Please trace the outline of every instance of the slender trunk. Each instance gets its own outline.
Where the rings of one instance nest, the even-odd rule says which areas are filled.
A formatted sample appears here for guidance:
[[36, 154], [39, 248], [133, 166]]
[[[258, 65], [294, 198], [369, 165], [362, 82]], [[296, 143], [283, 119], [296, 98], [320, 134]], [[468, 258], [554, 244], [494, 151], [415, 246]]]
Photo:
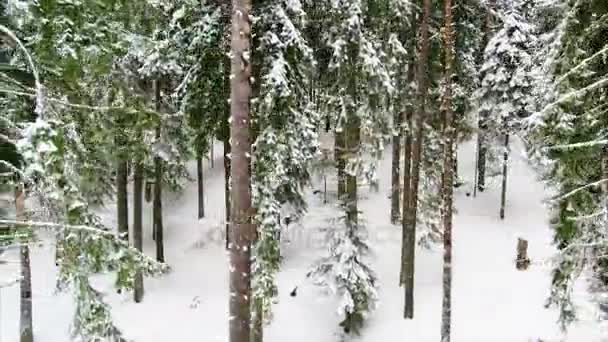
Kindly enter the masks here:
[[[20, 342], [33, 342], [33, 329], [32, 306], [32, 286], [29, 244], [24, 240], [20, 248], [20, 262], [21, 270], [20, 293]], [[20, 185], [16, 188], [15, 193], [16, 217], [18, 221], [25, 221], [25, 196], [22, 185]]]
[[426, 101], [428, 84], [427, 75], [427, 68], [429, 49], [429, 23], [431, 11], [431, 0], [424, 0], [424, 6], [420, 27], [421, 44], [419, 54], [417, 75], [418, 91], [417, 97], [419, 102], [416, 118], [416, 130], [415, 139], [413, 143], [412, 167], [409, 209], [408, 218], [409, 223], [407, 231], [407, 257], [406, 259], [404, 292], [405, 296], [404, 314], [404, 318], [409, 319], [414, 318], [414, 285], [415, 263], [416, 229], [418, 193], [420, 175], [422, 151], [426, 113]]
[[225, 177], [224, 180], [225, 218], [226, 249], [228, 249], [231, 241], [230, 238], [230, 231], [231, 209], [231, 169], [231, 161], [230, 157], [231, 153], [231, 147], [230, 143], [227, 138], [223, 143], [224, 153], [224, 173]]
[[[602, 150], [602, 179], [608, 180], [608, 145], [605, 145]], [[604, 222], [608, 222], [608, 181], [602, 182], [602, 187], [604, 199], [603, 203], [604, 207]]]
[[500, 214], [500, 218], [505, 219], [506, 196], [507, 186], [507, 175], [509, 155], [509, 134], [505, 132], [504, 145], [503, 159], [502, 182], [501, 199]]
[[[487, 121], [490, 113], [483, 111], [479, 113], [478, 123], [477, 146], [477, 171], [476, 169], [477, 177], [477, 189], [481, 192], [483, 192], [485, 188], [485, 177], [487, 154]], [[484, 35], [482, 41], [482, 46], [478, 65], [481, 67], [483, 60], [483, 51], [490, 39], [492, 23], [492, 16], [490, 10], [487, 10], [484, 23]], [[492, 7], [493, 0], [488, 0], [488, 7]]]
[[477, 157], [477, 189], [482, 193], [485, 189], [485, 181], [486, 159], [486, 127], [486, 119], [484, 113], [480, 113], [478, 124]]
[[231, 199], [230, 244], [229, 248], [230, 260], [230, 285], [229, 308], [230, 313], [229, 328], [229, 342], [249, 342], [251, 335], [251, 245], [254, 232], [254, 227], [252, 223], [252, 210], [249, 167], [251, 150], [249, 101], [251, 96], [251, 66], [249, 56], [251, 52], [251, 25], [250, 21], [251, 5], [251, 0], [233, 0], [231, 52], [232, 57], [231, 72], [231, 118], [230, 137], [233, 144], [231, 154], [231, 166], [230, 175], [232, 180]]
[[408, 213], [410, 205], [411, 168], [412, 148], [412, 114], [410, 109], [407, 114], [406, 123], [406, 127], [404, 131], [405, 138], [405, 142], [403, 166], [403, 191], [402, 210], [403, 214], [402, 221], [402, 239], [401, 260], [400, 281], [400, 285], [403, 286], [406, 280], [405, 276], [406, 274], [405, 269], [407, 268], [408, 236], [409, 228], [408, 230], [409, 218]]
[[129, 228], [128, 221], [129, 223], [128, 202], [128, 191], [127, 187], [128, 181], [128, 169], [126, 157], [119, 152], [119, 158], [117, 164], [116, 184], [117, 194], [117, 218], [118, 232], [125, 241], [129, 241]]
[[[156, 259], [160, 262], [164, 262], [163, 222], [162, 213], [162, 181], [163, 169], [162, 160], [159, 156], [155, 156], [154, 161], [154, 188], [153, 211], [153, 221], [156, 249]], [[155, 81], [155, 99], [157, 112], [160, 112], [161, 104], [160, 81]], [[161, 122], [159, 122], [156, 129], [156, 140], [160, 143], [161, 135]]]
[[210, 142], [209, 147], [210, 145], [210, 164], [211, 168], [214, 168], [214, 139], [211, 139]]
[[[133, 244], [136, 249], [141, 252], [143, 251], [143, 228], [142, 226], [143, 188], [144, 166], [142, 161], [138, 159], [135, 163], [134, 170], [133, 193], [134, 198], [133, 203]], [[142, 302], [144, 290], [143, 280], [143, 276], [140, 271], [135, 274], [134, 295], [134, 299], [136, 303]]]
[[204, 193], [204, 178], [203, 161], [201, 156], [198, 156], [196, 160], [197, 168], [197, 178], [198, 200], [198, 218], [200, 219], [205, 216]]
[[445, 75], [446, 80], [443, 94], [444, 128], [444, 135], [446, 139], [444, 147], [443, 184], [443, 223], [444, 227], [443, 236], [444, 249], [443, 262], [443, 286], [442, 309], [441, 342], [450, 342], [451, 334], [451, 314], [452, 262], [452, 241], [453, 207], [454, 178], [456, 173], [455, 152], [455, 147], [457, 136], [457, 131], [455, 117], [452, 108], [452, 90], [455, 41], [455, 35], [453, 21], [453, 5], [452, 0], [444, 0], [444, 16], [445, 20], [444, 27]]
[[[409, 211], [410, 204], [411, 170], [412, 148], [412, 140], [413, 124], [412, 120], [413, 116], [413, 107], [409, 104], [406, 112], [404, 132], [404, 149], [403, 172], [403, 184], [402, 215], [402, 237], [401, 260], [399, 280], [399, 283], [402, 287], [405, 283], [405, 270], [407, 266], [408, 237]], [[414, 70], [411, 66], [413, 63], [413, 59], [410, 59], [410, 65], [408, 68], [408, 84], [412, 83], [414, 79]], [[407, 93], [411, 94], [411, 90]]]
[[400, 210], [400, 167], [401, 147], [402, 129], [401, 127], [403, 112], [395, 112], [393, 119], [395, 128], [398, 129], [398, 133], [392, 136], [392, 172], [391, 211], [390, 215], [391, 219], [391, 223], [396, 224], [398, 223], [401, 215]]
[[345, 154], [344, 152], [346, 148], [345, 133], [344, 134], [345, 127], [336, 127], [334, 143], [335, 147], [334, 153], [336, 162], [337, 174], [337, 192], [338, 200], [341, 200], [344, 195], [346, 191], [346, 177], [345, 166], [346, 168]]

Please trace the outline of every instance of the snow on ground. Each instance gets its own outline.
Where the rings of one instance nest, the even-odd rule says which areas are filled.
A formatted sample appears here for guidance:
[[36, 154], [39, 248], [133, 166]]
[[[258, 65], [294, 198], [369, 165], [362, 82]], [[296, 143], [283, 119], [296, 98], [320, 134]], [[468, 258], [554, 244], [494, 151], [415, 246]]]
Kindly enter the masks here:
[[[548, 228], [546, 210], [541, 203], [546, 191], [535, 179], [525, 160], [515, 152], [509, 176], [507, 218], [503, 221], [498, 219], [499, 189], [494, 187], [474, 198], [464, 195], [472, 187], [468, 184], [457, 190], [454, 235], [453, 342], [536, 342], [540, 337], [544, 342], [561, 340], [556, 321], [557, 313], [542, 306], [549, 292], [550, 265], [544, 261], [552, 255], [551, 232]], [[183, 195], [167, 194], [164, 202], [165, 254], [173, 272], [159, 279], [146, 279], [144, 303], [132, 303], [131, 294], [116, 294], [109, 286], [111, 275], [99, 277], [96, 281], [111, 303], [116, 321], [128, 337], [136, 342], [197, 341], [227, 341], [228, 278], [226, 253], [223, 247], [224, 209], [222, 164], [218, 158], [213, 169], [206, 165], [206, 218], [198, 221], [196, 183], [191, 183]], [[372, 316], [359, 342], [376, 342], [401, 337], [417, 342], [438, 341], [441, 315], [442, 251], [440, 245], [432, 250], [419, 249], [417, 253], [414, 320], [406, 321], [402, 318], [403, 290], [398, 285], [401, 228], [389, 224], [390, 154], [388, 150], [379, 170], [381, 177], [380, 192], [374, 193], [365, 188], [360, 191], [366, 196], [360, 206], [366, 219], [375, 254], [372, 261], [380, 282], [380, 306]], [[271, 342], [335, 342], [338, 323], [336, 298], [326, 295], [307, 281], [305, 275], [317, 258], [325, 253], [326, 241], [318, 231], [333, 214], [331, 205], [323, 205], [321, 196], [310, 193], [310, 214], [299, 224], [292, 224], [283, 244], [284, 266], [278, 278], [280, 292], [273, 322], [266, 330], [265, 339]], [[54, 249], [47, 244], [32, 249], [34, 320], [36, 342], [67, 342], [73, 307], [69, 294], [55, 294]], [[18, 342], [18, 286], [0, 289], [0, 342]], [[578, 295], [586, 320], [573, 327], [566, 341], [579, 342], [601, 342], [598, 323], [592, 320], [593, 308], [585, 299], [587, 295], [583, 284]], [[516, 271], [514, 263], [516, 241], [519, 236], [529, 240], [529, 253], [533, 263], [527, 272]], [[472, 142], [461, 146], [460, 171], [461, 178], [472, 179], [474, 167]], [[0, 265], [1, 280], [18, 271], [18, 255], [8, 252], [0, 257], [5, 263]], [[145, 232], [145, 252], [154, 256], [154, 246], [149, 228]], [[114, 223], [114, 205], [99, 211], [109, 225]], [[144, 225], [151, 227], [151, 204], [146, 204]], [[297, 286], [297, 297], [288, 295]], [[193, 175], [195, 165], [190, 164]]]

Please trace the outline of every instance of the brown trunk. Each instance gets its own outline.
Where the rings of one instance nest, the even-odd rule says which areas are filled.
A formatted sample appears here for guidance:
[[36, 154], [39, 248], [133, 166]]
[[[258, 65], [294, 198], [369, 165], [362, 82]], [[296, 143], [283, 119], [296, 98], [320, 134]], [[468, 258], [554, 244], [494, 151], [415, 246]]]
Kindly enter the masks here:
[[214, 139], [210, 139], [210, 144], [209, 142], [210, 150], [210, 164], [211, 168], [214, 168]]
[[[21, 242], [20, 251], [21, 278], [20, 285], [20, 342], [33, 342], [33, 328], [32, 305], [32, 285], [29, 244], [25, 240]], [[15, 190], [16, 219], [19, 221], [25, 221], [25, 195], [23, 191], [23, 188], [20, 184]]]
[[231, 182], [231, 161], [230, 157], [231, 153], [231, 147], [230, 143], [227, 138], [223, 143], [224, 153], [224, 173], [225, 177], [224, 179], [225, 219], [225, 226], [226, 244], [225, 246], [228, 250], [230, 243], [230, 231], [231, 209]]
[[518, 238], [517, 249], [516, 269], [519, 270], [526, 270], [529, 266], [530, 262], [531, 262], [528, 256], [528, 241], [524, 239]]
[[427, 72], [428, 57], [430, 45], [429, 42], [429, 23], [431, 12], [431, 0], [424, 0], [423, 13], [420, 26], [420, 31], [421, 43], [418, 61], [418, 68], [416, 76], [418, 85], [418, 92], [417, 97], [419, 102], [416, 118], [416, 132], [413, 147], [410, 203], [408, 217], [409, 224], [407, 228], [407, 254], [405, 272], [405, 282], [404, 291], [405, 295], [404, 318], [411, 319], [414, 315], [414, 284], [415, 262], [416, 230], [418, 193], [424, 132], [424, 127], [426, 116], [426, 100], [428, 87]]
[[[413, 114], [413, 107], [409, 104], [405, 118], [404, 137], [403, 185], [402, 214], [402, 237], [401, 260], [399, 280], [399, 283], [402, 287], [405, 283], [405, 270], [407, 266], [408, 228], [409, 221], [409, 215], [408, 217], [410, 204], [411, 170], [412, 148], [412, 140], [413, 124], [412, 120]], [[411, 64], [408, 68], [408, 84], [412, 83], [414, 79], [414, 70], [411, 66], [413, 63], [411, 58], [410, 60]]]
[[401, 221], [402, 223], [402, 242], [401, 257], [400, 284], [402, 287], [405, 283], [405, 269], [407, 265], [408, 227], [409, 221], [408, 213], [410, 204], [411, 169], [412, 145], [412, 118], [413, 114], [408, 110], [406, 121], [406, 128], [404, 132], [405, 138], [404, 158], [403, 165], [403, 191], [402, 210], [403, 216]]
[[[133, 193], [134, 198], [133, 203], [133, 244], [136, 249], [141, 252], [143, 251], [143, 229], [142, 224], [143, 186], [144, 166], [142, 160], [136, 160], [134, 170]], [[134, 299], [136, 303], [142, 302], [144, 290], [143, 285], [143, 277], [140, 271], [135, 274], [134, 293]]]
[[118, 232], [125, 241], [129, 241], [129, 233], [128, 216], [129, 218], [128, 209], [128, 191], [127, 187], [128, 181], [128, 163], [124, 155], [119, 152], [119, 158], [117, 162], [116, 189], [117, 187], [117, 218]]
[[205, 216], [204, 195], [204, 179], [203, 162], [202, 157], [198, 156], [196, 160], [197, 168], [197, 178], [198, 200], [198, 218], [200, 219]]
[[392, 171], [391, 211], [390, 215], [392, 224], [398, 224], [401, 215], [400, 210], [400, 164], [401, 150], [402, 126], [402, 120], [403, 112], [396, 112], [393, 118], [395, 129], [398, 129], [397, 134], [393, 135], [392, 142]]
[[607, 180], [602, 183], [603, 200], [604, 212], [604, 222], [608, 222], [608, 145], [605, 145], [602, 150], [602, 160], [601, 164], [602, 172], [602, 178], [600, 179]]
[[[480, 111], [478, 121], [477, 162], [477, 170], [476, 168], [477, 177], [476, 181], [477, 185], [475, 191], [479, 190], [479, 191], [483, 192], [485, 188], [485, 177], [487, 153], [487, 122], [489, 113], [481, 112]], [[492, 15], [489, 9], [487, 10], [484, 23], [484, 33], [480, 55], [479, 66], [483, 63], [483, 51], [490, 39], [492, 24]], [[489, 0], [488, 3], [488, 7], [492, 7], [493, 0]]]
[[446, 81], [443, 96], [442, 108], [444, 112], [444, 135], [446, 139], [444, 147], [443, 183], [443, 187], [442, 191], [443, 195], [443, 223], [444, 227], [443, 236], [444, 251], [443, 260], [443, 286], [442, 309], [441, 342], [450, 342], [451, 336], [451, 311], [452, 307], [451, 303], [452, 271], [452, 242], [453, 208], [453, 199], [455, 167], [455, 148], [457, 136], [457, 131], [455, 117], [452, 108], [452, 85], [454, 74], [454, 62], [455, 36], [453, 20], [453, 5], [452, 0], [444, 0], [444, 30], [445, 76]]
[[222, 9], [222, 23], [224, 27], [224, 48], [226, 53], [223, 60], [224, 76], [223, 74], [224, 88], [223, 86], [225, 103], [224, 108], [224, 120], [222, 124], [223, 160], [224, 170], [224, 189], [225, 211], [225, 246], [228, 250], [230, 242], [230, 223], [231, 215], [230, 211], [231, 207], [230, 188], [231, 163], [230, 156], [231, 152], [230, 137], [230, 128], [229, 121], [231, 114], [231, 106], [229, 102], [231, 89], [230, 74], [231, 76], [231, 61], [229, 57], [231, 47], [230, 46], [231, 36], [230, 19], [232, 15], [232, 8], [229, 2], [218, 1]]
[[230, 241], [229, 252], [230, 256], [229, 337], [229, 342], [249, 342], [251, 335], [251, 247], [254, 230], [252, 219], [253, 210], [251, 200], [249, 167], [251, 150], [249, 101], [251, 96], [251, 66], [249, 58], [251, 51], [251, 25], [250, 21], [251, 5], [251, 0], [233, 0], [232, 32], [231, 47], [232, 62], [231, 67], [231, 116], [230, 139], [233, 144], [231, 152], [231, 169], [230, 174], [232, 182], [231, 195], [231, 202]]
[[336, 128], [335, 137], [335, 149], [334, 153], [336, 162], [337, 174], [337, 192], [338, 200], [341, 200], [344, 195], [346, 191], [346, 174], [345, 169], [346, 165], [345, 156], [344, 158], [345, 153], [344, 152], [346, 148], [345, 133], [344, 134], [345, 127]]
[[[164, 262], [163, 220], [162, 215], [162, 179], [163, 169], [162, 160], [158, 155], [154, 159], [154, 187], [153, 210], [153, 223], [156, 248], [156, 259], [160, 262]], [[156, 111], [160, 113], [161, 106], [160, 80], [155, 82], [155, 95]], [[156, 129], [156, 139], [159, 143], [161, 139], [161, 122], [159, 122]]]
[[500, 217], [502, 219], [506, 218], [505, 217], [506, 200], [507, 182], [508, 161], [509, 157], [509, 134], [505, 132], [504, 145], [503, 159], [502, 182], [501, 198]]

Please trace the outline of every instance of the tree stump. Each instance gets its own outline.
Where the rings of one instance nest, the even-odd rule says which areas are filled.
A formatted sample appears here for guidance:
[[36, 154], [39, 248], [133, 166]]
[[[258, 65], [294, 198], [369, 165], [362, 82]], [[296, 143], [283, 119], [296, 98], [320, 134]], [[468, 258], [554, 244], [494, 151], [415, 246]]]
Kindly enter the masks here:
[[517, 270], [527, 270], [531, 262], [528, 256], [528, 241], [524, 239], [518, 238], [517, 249], [517, 253], [516, 266]]

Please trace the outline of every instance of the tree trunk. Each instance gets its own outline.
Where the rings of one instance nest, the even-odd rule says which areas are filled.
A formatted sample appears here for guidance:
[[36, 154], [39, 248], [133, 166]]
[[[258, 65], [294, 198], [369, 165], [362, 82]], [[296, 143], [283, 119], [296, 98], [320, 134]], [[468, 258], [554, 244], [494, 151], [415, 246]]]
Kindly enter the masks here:
[[401, 215], [400, 210], [400, 166], [402, 130], [401, 126], [403, 113], [399, 111], [395, 113], [393, 119], [395, 128], [398, 129], [398, 133], [392, 137], [392, 172], [391, 211], [390, 215], [392, 224], [398, 224]]
[[454, 75], [453, 66], [454, 62], [455, 36], [453, 21], [453, 5], [452, 0], [444, 0], [444, 29], [445, 77], [446, 79], [443, 96], [444, 126], [444, 133], [446, 140], [444, 147], [443, 186], [443, 223], [444, 227], [443, 238], [444, 247], [443, 264], [443, 286], [442, 309], [441, 342], [450, 342], [451, 336], [451, 324], [452, 256], [453, 200], [455, 168], [455, 148], [457, 136], [456, 122], [452, 108], [452, 84]]
[[[32, 286], [29, 245], [27, 241], [22, 241], [20, 248], [20, 262], [21, 270], [20, 293], [20, 342], [33, 342], [33, 328], [32, 305]], [[25, 195], [23, 191], [23, 186], [19, 185], [15, 190], [16, 219], [19, 221], [25, 221]]]
[[334, 154], [336, 162], [337, 174], [337, 196], [339, 201], [342, 200], [344, 195], [346, 191], [346, 174], [345, 169], [346, 165], [345, 156], [346, 143], [344, 130], [347, 129], [344, 127], [336, 127], [334, 143], [335, 145]]
[[519, 270], [526, 270], [529, 266], [531, 261], [530, 260], [528, 256], [528, 241], [524, 239], [518, 238], [517, 248], [516, 269]]
[[429, 23], [431, 12], [431, 0], [424, 0], [424, 6], [420, 27], [421, 46], [420, 47], [417, 69], [418, 97], [418, 111], [416, 117], [416, 134], [413, 143], [412, 170], [411, 181], [409, 210], [408, 217], [409, 224], [407, 231], [407, 258], [404, 271], [405, 275], [404, 294], [405, 292], [404, 318], [411, 319], [414, 315], [414, 284], [415, 262], [416, 230], [418, 193], [424, 132], [424, 127], [426, 119], [426, 101], [428, 84], [427, 67], [429, 50], [430, 46], [429, 41]]
[[[480, 112], [478, 120], [477, 149], [477, 171], [476, 169], [477, 177], [476, 181], [477, 183], [477, 189], [482, 193], [485, 189], [485, 177], [487, 154], [487, 122], [489, 113], [484, 112]], [[484, 25], [484, 32], [478, 65], [480, 68], [483, 61], [483, 52], [490, 39], [492, 24], [492, 18], [491, 11], [488, 9], [486, 13]], [[493, 0], [489, 0], [487, 6], [491, 8], [492, 6]]]
[[198, 200], [198, 218], [200, 219], [205, 217], [204, 193], [204, 178], [203, 161], [201, 156], [198, 156], [196, 160], [197, 166], [197, 178]]
[[486, 159], [486, 144], [487, 144], [485, 135], [486, 135], [486, 122], [485, 114], [480, 113], [478, 124], [477, 159], [477, 189], [482, 193], [485, 189], [485, 181]]
[[210, 145], [210, 164], [211, 168], [214, 168], [214, 139], [211, 139], [210, 142], [209, 147]]
[[230, 127], [229, 120], [231, 116], [231, 105], [229, 101], [231, 94], [231, 60], [229, 56], [231, 52], [231, 48], [230, 44], [232, 31], [230, 26], [233, 9], [229, 1], [217, 1], [222, 7], [222, 23], [224, 27], [224, 48], [226, 53], [223, 60], [224, 76], [223, 74], [224, 88], [223, 86], [225, 103], [224, 108], [224, 119], [222, 123], [222, 138], [223, 145], [224, 185], [225, 213], [225, 248], [228, 249], [230, 244], [230, 239], [231, 199], [230, 195], [231, 193], [230, 187], [231, 163], [230, 156], [231, 152], [230, 137]]
[[[601, 164], [602, 172], [602, 178], [600, 179], [608, 180], [608, 145], [605, 145], [602, 150], [602, 160]], [[604, 222], [608, 222], [608, 181], [604, 181], [602, 184], [602, 190], [604, 198], [603, 204], [604, 208]]]
[[[405, 270], [407, 266], [407, 259], [408, 235], [409, 213], [411, 189], [411, 162], [412, 157], [413, 111], [413, 107], [410, 102], [407, 108], [407, 111], [405, 117], [405, 125], [403, 133], [404, 137], [403, 183], [402, 216], [402, 237], [401, 260], [399, 280], [400, 287], [405, 285]], [[414, 59], [410, 57], [410, 63], [407, 74], [408, 86], [414, 81], [414, 69], [413, 67]], [[411, 87], [407, 94], [412, 95]]]
[[[139, 158], [135, 163], [134, 171], [133, 192], [134, 199], [133, 202], [133, 242], [134, 246], [138, 251], [143, 252], [143, 233], [142, 220], [143, 198], [142, 199], [143, 190], [144, 164]], [[135, 275], [134, 294], [134, 299], [136, 303], [142, 302], [144, 290], [143, 281], [143, 275], [139, 272]]]
[[129, 225], [128, 202], [128, 163], [124, 155], [120, 154], [117, 163], [116, 188], [117, 194], [117, 218], [118, 232], [125, 241], [129, 242]]
[[250, 342], [251, 332], [251, 245], [254, 232], [252, 221], [253, 212], [251, 199], [249, 165], [251, 148], [249, 103], [252, 91], [250, 82], [251, 72], [251, 66], [249, 56], [251, 52], [251, 25], [250, 21], [251, 5], [251, 0], [233, 0], [232, 32], [231, 47], [232, 62], [231, 67], [231, 118], [230, 137], [233, 144], [231, 155], [231, 168], [230, 175], [232, 180], [231, 199], [230, 244], [229, 248], [230, 262], [230, 285], [229, 308], [230, 313], [229, 328], [229, 342]]
[[231, 153], [231, 147], [230, 143], [227, 138], [223, 143], [224, 153], [224, 171], [225, 179], [224, 177], [225, 209], [225, 219], [226, 249], [228, 249], [231, 241], [230, 238], [230, 231], [231, 209], [231, 188], [230, 184], [231, 178], [231, 161], [230, 157]]
[[504, 147], [503, 158], [502, 183], [501, 197], [500, 218], [505, 219], [506, 196], [507, 186], [507, 175], [509, 155], [509, 134], [505, 133]]
[[[162, 160], [159, 156], [155, 156], [154, 161], [154, 176], [155, 180], [154, 185], [153, 214], [153, 221], [156, 249], [156, 260], [160, 262], [165, 262], [164, 252], [163, 229], [162, 206], [162, 181], [163, 169]], [[157, 112], [160, 112], [161, 108], [160, 80], [155, 82], [155, 99]], [[156, 138], [157, 142], [160, 142], [161, 136], [161, 122], [159, 122], [156, 129]]]
[[403, 167], [403, 189], [402, 212], [402, 239], [401, 258], [400, 281], [399, 279], [400, 287], [404, 285], [406, 280], [405, 275], [406, 274], [405, 269], [407, 268], [408, 238], [409, 240], [408, 234], [409, 230], [408, 225], [410, 221], [408, 216], [410, 204], [411, 169], [412, 147], [412, 116], [411, 107], [406, 115], [406, 127], [404, 130], [405, 141]]

